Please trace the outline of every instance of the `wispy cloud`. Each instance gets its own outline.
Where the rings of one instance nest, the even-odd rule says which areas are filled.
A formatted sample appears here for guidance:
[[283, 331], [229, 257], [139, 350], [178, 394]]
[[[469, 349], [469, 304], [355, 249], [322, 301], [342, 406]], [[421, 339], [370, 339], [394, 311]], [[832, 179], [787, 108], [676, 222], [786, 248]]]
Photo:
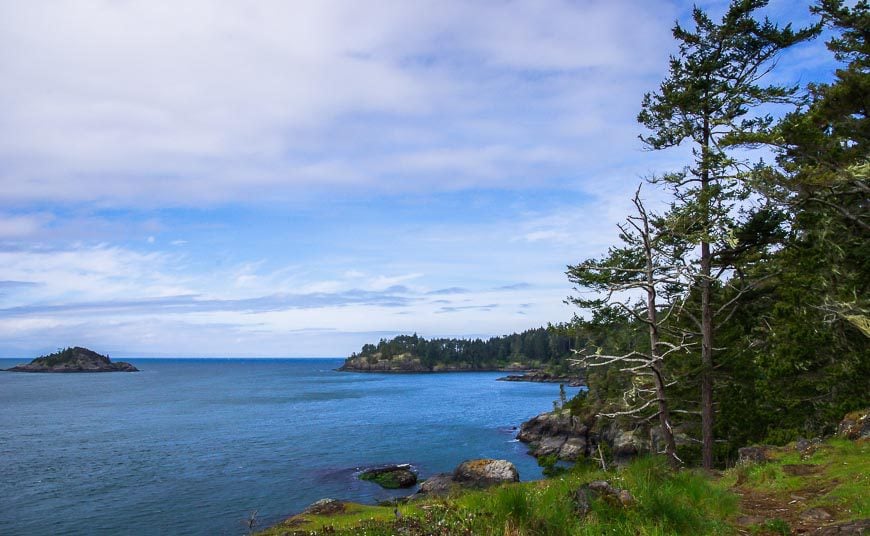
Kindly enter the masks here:
[[401, 307], [409, 305], [414, 299], [391, 292], [376, 292], [354, 289], [339, 293], [285, 294], [278, 294], [242, 299], [209, 299], [196, 295], [167, 296], [155, 298], [134, 300], [114, 300], [87, 302], [78, 302], [50, 305], [28, 305], [0, 309], [0, 316], [18, 316], [63, 313], [79, 314], [108, 313], [137, 314], [169, 314], [183, 312], [230, 311], [246, 313], [279, 311], [290, 309], [303, 309], [329, 307], [345, 307], [353, 305], [370, 305], [382, 307]]
[[486, 305], [479, 305], [457, 306], [447, 306], [439, 308], [435, 313], [455, 313], [465, 311], [491, 311], [500, 306], [497, 304], [488, 304]]
[[472, 292], [469, 289], [461, 287], [448, 287], [427, 292], [426, 294], [431, 295], [447, 295], [466, 294]]
[[524, 282], [514, 283], [515, 284], [504, 285], [496, 288], [495, 290], [518, 290], [527, 289], [533, 286], [532, 285]]
[[[352, 3], [264, 1], [254, 8], [205, 0], [195, 1], [182, 9], [151, 3], [89, 3], [67, 0], [45, 10], [33, 4], [0, 5], [0, 47], [17, 53], [0, 57], [0, 67], [8, 82], [0, 90], [4, 121], [0, 131], [3, 183], [0, 198], [10, 201], [73, 200], [119, 205], [144, 204], [199, 205], [258, 198], [268, 191], [272, 198], [286, 198], [317, 188], [377, 189], [382, 192], [411, 187], [433, 189], [512, 184], [510, 180], [542, 181], [557, 163], [573, 162], [578, 142], [549, 134], [564, 121], [606, 124], [600, 101], [576, 114], [577, 93], [590, 75], [612, 87], [658, 70], [667, 36], [660, 29], [674, 17], [671, 6], [631, 0], [603, 4], [557, 0], [477, 3], [389, 2], [357, 6]], [[508, 124], [500, 118], [509, 110], [513, 117], [521, 110], [529, 120]], [[535, 109], [521, 105], [537, 97]]]

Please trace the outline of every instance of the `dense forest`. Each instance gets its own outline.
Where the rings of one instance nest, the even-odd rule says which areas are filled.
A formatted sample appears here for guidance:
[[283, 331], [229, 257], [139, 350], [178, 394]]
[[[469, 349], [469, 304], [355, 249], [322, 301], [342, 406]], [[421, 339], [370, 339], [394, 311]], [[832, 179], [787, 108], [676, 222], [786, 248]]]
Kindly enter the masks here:
[[[678, 426], [689, 429], [700, 446], [700, 461], [706, 468], [724, 462], [740, 446], [760, 441], [777, 443], [828, 433], [845, 412], [867, 405], [870, 370], [870, 303], [868, 296], [870, 165], [868, 109], [870, 105], [870, 60], [867, 41], [870, 13], [866, 0], [846, 6], [840, 0], [823, 0], [811, 9], [819, 23], [801, 30], [779, 25], [757, 15], [765, 0], [733, 1], [719, 23], [696, 7], [691, 28], [678, 25], [672, 30], [680, 51], [671, 57], [669, 77], [644, 98], [638, 119], [642, 126], [641, 139], [649, 150], [692, 149], [682, 168], [663, 170], [640, 186], [632, 201], [634, 208], [620, 227], [620, 241], [603, 256], [569, 266], [567, 275], [577, 291], [571, 300], [582, 309], [569, 328], [593, 341], [574, 358], [577, 365], [588, 367], [589, 396], [573, 405], [578, 411], [628, 420], [657, 422], [665, 435], [666, 453], [678, 464], [671, 430]], [[794, 86], [775, 85], [780, 52], [821, 35], [839, 66], [829, 82]], [[643, 194], [654, 190], [666, 196], [668, 204], [659, 214], [645, 207]]]
[[442, 338], [428, 340], [417, 335], [401, 335], [391, 339], [382, 339], [376, 344], [365, 344], [359, 353], [354, 353], [351, 357], [390, 359], [396, 356], [408, 354], [420, 360], [425, 368], [431, 368], [438, 364], [445, 365], [466, 364], [472, 369], [487, 368], [502, 368], [514, 363], [529, 366], [551, 368], [559, 368], [567, 365], [567, 359], [572, 353], [572, 349], [585, 345], [586, 341], [571, 336], [564, 330], [537, 328], [514, 334], [490, 338], [489, 340]]

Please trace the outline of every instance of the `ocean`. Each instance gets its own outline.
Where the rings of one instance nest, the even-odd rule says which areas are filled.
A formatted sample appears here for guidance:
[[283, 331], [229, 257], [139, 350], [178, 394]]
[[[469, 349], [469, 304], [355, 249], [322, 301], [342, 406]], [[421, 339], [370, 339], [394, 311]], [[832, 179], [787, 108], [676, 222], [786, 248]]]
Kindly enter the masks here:
[[[503, 373], [371, 374], [336, 372], [341, 359], [125, 359], [142, 370], [138, 373], [68, 374], [0, 373], [0, 534], [183, 534], [236, 535], [246, 533], [245, 519], [256, 509], [259, 528], [273, 524], [324, 497], [370, 503], [410, 493], [406, 490], [388, 491], [355, 477], [360, 468], [390, 463], [411, 463], [422, 477], [451, 470], [463, 460], [484, 457], [508, 459], [517, 465], [522, 481], [541, 478], [540, 469], [523, 444], [514, 441], [515, 426], [541, 412], [550, 410], [559, 393], [558, 385], [494, 381]], [[24, 361], [0, 360], [1, 369]]]

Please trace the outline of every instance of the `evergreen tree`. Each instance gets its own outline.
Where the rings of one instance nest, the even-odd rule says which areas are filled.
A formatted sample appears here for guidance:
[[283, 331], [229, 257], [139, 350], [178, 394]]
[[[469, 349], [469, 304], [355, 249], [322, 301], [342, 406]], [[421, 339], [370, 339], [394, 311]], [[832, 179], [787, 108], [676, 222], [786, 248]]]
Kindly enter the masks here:
[[733, 0], [719, 24], [714, 23], [702, 9], [694, 8], [692, 30], [676, 24], [672, 33], [679, 42], [679, 55], [671, 57], [669, 75], [657, 92], [645, 95], [638, 120], [652, 132], [640, 138], [650, 149], [663, 149], [684, 144], [691, 144], [693, 160], [683, 171], [664, 175], [661, 179], [672, 188], [675, 198], [670, 217], [673, 233], [698, 247], [694, 282], [699, 296], [699, 311], [694, 317], [700, 335], [702, 450], [702, 464], [709, 469], [713, 463], [713, 389], [716, 282], [729, 274], [737, 247], [734, 233], [740, 224], [737, 206], [750, 195], [748, 182], [744, 180], [747, 167], [735, 155], [733, 148], [752, 145], [761, 141], [773, 123], [770, 115], [749, 115], [752, 108], [771, 103], [793, 103], [796, 88], [762, 84], [763, 79], [781, 50], [816, 35], [818, 27], [794, 31], [788, 26], [780, 28], [766, 18], [760, 22], [753, 17], [754, 12], [766, 5], [767, 0]]

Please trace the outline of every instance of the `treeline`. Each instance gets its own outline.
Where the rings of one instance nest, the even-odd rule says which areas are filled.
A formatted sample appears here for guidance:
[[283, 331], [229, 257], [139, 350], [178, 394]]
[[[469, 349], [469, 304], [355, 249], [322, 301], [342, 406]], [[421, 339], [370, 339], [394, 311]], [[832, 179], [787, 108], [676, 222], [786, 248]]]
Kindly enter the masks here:
[[[734, 0], [718, 24], [701, 9], [694, 9], [692, 27], [676, 26], [672, 32], [680, 47], [671, 59], [669, 77], [643, 100], [638, 120], [646, 128], [641, 137], [648, 149], [691, 148], [684, 166], [654, 175], [633, 198], [634, 210], [620, 226], [620, 241], [603, 256], [568, 267], [568, 278], [582, 294], [570, 299], [585, 311], [568, 328], [590, 341], [584, 350], [589, 396], [579, 407], [591, 414], [660, 423], [668, 453], [677, 464], [671, 430], [682, 429], [700, 443], [699, 461], [707, 468], [730, 458], [737, 447], [756, 442], [778, 443], [828, 433], [845, 412], [866, 406], [870, 366], [870, 213], [870, 122], [870, 59], [867, 41], [870, 13], [867, 0], [846, 7], [841, 0], [822, 0], [810, 10], [819, 17], [816, 26], [798, 30], [755, 17], [765, 0]], [[771, 84], [781, 51], [818, 36], [824, 28], [832, 33], [826, 45], [840, 65], [829, 83], [812, 83], [803, 88]], [[643, 192], [658, 188], [670, 201], [660, 215], [645, 208]], [[751, 160], [751, 150], [761, 147], [776, 156], [770, 161]], [[779, 119], [767, 115], [773, 104], [789, 108]]]
[[391, 339], [382, 339], [376, 344], [365, 344], [359, 353], [354, 353], [351, 357], [373, 357], [377, 355], [385, 360], [404, 354], [409, 354], [420, 359], [425, 366], [429, 367], [439, 364], [450, 364], [465, 363], [475, 368], [504, 366], [514, 362], [526, 365], [541, 366], [554, 369], [562, 368], [571, 352], [572, 348], [585, 345], [585, 339], [580, 340], [566, 332], [553, 329], [537, 328], [518, 333], [486, 339], [468, 339], [442, 338], [428, 340], [415, 334], [411, 335], [401, 335]]

